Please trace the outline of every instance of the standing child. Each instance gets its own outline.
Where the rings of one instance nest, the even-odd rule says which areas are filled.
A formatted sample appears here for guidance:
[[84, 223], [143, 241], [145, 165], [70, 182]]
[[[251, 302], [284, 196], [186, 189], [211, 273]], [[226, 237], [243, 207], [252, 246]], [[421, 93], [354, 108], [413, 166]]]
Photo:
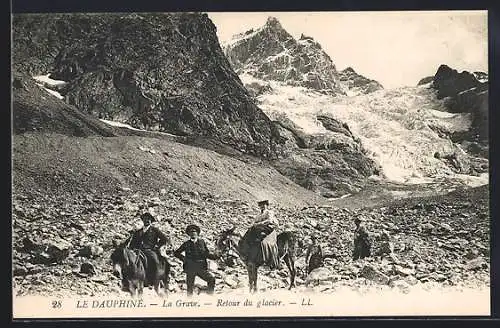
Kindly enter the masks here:
[[[197, 225], [191, 224], [186, 229], [186, 233], [189, 235], [190, 239], [185, 242], [174, 252], [174, 256], [183, 261], [183, 268], [186, 275], [187, 293], [190, 297], [193, 293], [195, 277], [197, 276], [206, 281], [208, 285], [208, 293], [213, 294], [215, 283], [215, 278], [208, 270], [208, 266], [207, 259], [217, 260], [218, 256], [211, 253], [209, 251], [204, 240], [199, 237], [200, 229]], [[185, 255], [182, 255], [183, 251]]]

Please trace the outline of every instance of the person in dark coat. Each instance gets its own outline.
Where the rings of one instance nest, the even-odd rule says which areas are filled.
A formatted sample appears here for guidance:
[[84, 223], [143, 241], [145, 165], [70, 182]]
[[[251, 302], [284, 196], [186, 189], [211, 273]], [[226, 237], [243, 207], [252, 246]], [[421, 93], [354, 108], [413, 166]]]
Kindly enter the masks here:
[[[148, 268], [146, 280], [150, 282], [152, 281], [152, 277], [148, 276], [154, 274], [158, 268], [160, 268], [167, 260], [161, 254], [160, 248], [165, 247], [169, 242], [169, 238], [158, 228], [152, 225], [156, 220], [153, 215], [148, 212], [141, 214], [140, 218], [142, 221], [142, 227], [132, 232], [127, 246], [132, 249], [137, 249], [141, 250], [145, 257]], [[126, 287], [126, 282], [122, 281], [124, 288]]]
[[355, 221], [356, 228], [354, 234], [354, 243], [353, 258], [354, 260], [361, 259], [371, 256], [371, 241], [370, 243], [368, 232], [360, 218], [355, 218], [354, 223]]
[[210, 253], [204, 240], [199, 238], [200, 232], [200, 228], [196, 225], [192, 224], [187, 226], [186, 231], [190, 238], [190, 239], [184, 242], [178, 249], [174, 251], [174, 256], [183, 261], [183, 269], [186, 274], [187, 294], [190, 297], [193, 293], [195, 277], [197, 276], [207, 282], [208, 288], [208, 294], [213, 294], [215, 285], [215, 278], [208, 270], [208, 264], [207, 259], [217, 260], [220, 256]]
[[311, 242], [307, 249], [306, 256], [307, 270], [307, 274], [311, 273], [313, 270], [317, 268], [322, 266], [324, 258], [322, 248], [317, 242], [316, 236], [312, 235], [314, 236], [311, 236]]
[[129, 248], [139, 249], [146, 250], [158, 250], [161, 246], [165, 246], [168, 241], [168, 237], [158, 228], [152, 225], [156, 220], [153, 215], [147, 212], [143, 214], [140, 217], [144, 225], [142, 228], [134, 232], [132, 236], [130, 241]]

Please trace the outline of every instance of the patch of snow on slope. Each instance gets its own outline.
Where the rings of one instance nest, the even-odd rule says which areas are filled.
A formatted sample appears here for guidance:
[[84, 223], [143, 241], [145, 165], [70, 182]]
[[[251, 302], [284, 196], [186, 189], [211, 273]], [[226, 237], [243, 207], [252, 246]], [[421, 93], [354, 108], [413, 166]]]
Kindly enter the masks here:
[[140, 131], [145, 131], [147, 130], [143, 130], [135, 128], [127, 124], [119, 122], [107, 120], [101, 119], [99, 120], [111, 126], [117, 127], [121, 127], [126, 128], [131, 130]]
[[433, 81], [423, 84], [417, 86], [417, 88], [424, 89], [426, 89], [431, 88], [431, 87], [433, 83]]
[[[115, 121], [113, 121], [102, 119], [98, 119], [102, 122], [111, 126], [125, 128], [136, 131], [149, 132], [153, 132], [151, 131], [146, 130], [142, 129], [139, 129], [127, 124]], [[176, 137], [176, 135], [164, 132], [153, 131], [156, 133], [159, 133], [163, 135], [166, 135]]]
[[42, 85], [37, 83], [40, 86], [46, 91], [51, 94], [55, 96], [60, 99], [64, 99], [64, 97], [58, 92], [47, 88]]
[[50, 74], [46, 74], [48, 75], [34, 76], [33, 79], [37, 81], [37, 85], [38, 85], [44, 89], [44, 90], [60, 99], [64, 99], [64, 97], [58, 92], [54, 90], [48, 88], [45, 86], [55, 87], [62, 86], [66, 84], [67, 82], [60, 80], [49, 79]]
[[62, 86], [68, 83], [65, 81], [60, 80], [56, 80], [49, 78], [50, 74], [46, 74], [48, 75], [34, 76], [33, 78], [37, 81], [52, 86]]

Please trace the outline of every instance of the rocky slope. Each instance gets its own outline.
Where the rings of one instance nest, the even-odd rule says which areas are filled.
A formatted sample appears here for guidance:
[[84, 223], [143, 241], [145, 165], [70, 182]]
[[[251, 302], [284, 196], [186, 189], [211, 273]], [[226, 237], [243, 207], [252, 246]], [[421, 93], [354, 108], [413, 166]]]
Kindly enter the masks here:
[[[247, 154], [269, 159], [280, 172], [302, 186], [328, 196], [339, 196], [360, 189], [366, 178], [376, 172], [375, 164], [367, 159], [353, 138], [338, 133], [310, 138], [306, 145], [297, 137], [301, 132], [273, 117], [271, 119], [256, 106], [255, 101], [230, 66], [221, 49], [215, 34], [215, 27], [204, 14], [81, 14], [41, 16], [37, 15], [19, 15], [14, 18], [13, 72], [24, 77], [35, 76], [41, 87], [58, 99], [48, 96], [44, 105], [45, 113], [49, 112], [49, 102], [54, 100], [54, 108], [64, 105], [103, 120], [125, 123], [136, 130], [122, 129], [118, 134], [165, 137], [146, 131], [175, 134], [166, 138], [217, 151], [222, 154], [239, 157]], [[324, 72], [322, 65], [330, 65], [331, 61], [317, 46], [302, 48], [317, 52], [320, 58], [314, 70]], [[289, 38], [277, 21], [269, 20], [267, 32]], [[23, 93], [15, 93], [15, 104], [24, 102], [35, 85], [30, 82]], [[32, 125], [30, 115], [15, 114], [15, 125]], [[61, 126], [62, 122], [53, 123], [60, 128], [46, 131], [67, 134]], [[37, 117], [36, 107], [32, 106], [33, 117]], [[34, 131], [31, 127], [21, 131]]]
[[[393, 289], [408, 292], [418, 287], [434, 290], [443, 286], [480, 288], [489, 286], [489, 234], [488, 189], [484, 187], [466, 192], [453, 193], [443, 197], [425, 198], [364, 208], [350, 209], [322, 206], [277, 209], [280, 226], [293, 230], [298, 235], [297, 262], [297, 290], [333, 293], [344, 286], [359, 292], [371, 287], [377, 288], [379, 293]], [[234, 199], [219, 199], [195, 192], [187, 193], [168, 187], [158, 192], [152, 192], [147, 196], [125, 191], [105, 195], [91, 192], [71, 197], [55, 193], [39, 193], [35, 191], [23, 195], [13, 193], [13, 255], [14, 295], [87, 296], [106, 295], [126, 295], [118, 287], [118, 279], [111, 274], [112, 267], [109, 259], [113, 240], [124, 240], [139, 210], [148, 209], [158, 217], [157, 226], [170, 236], [172, 248], [178, 247], [185, 238], [183, 231], [186, 224], [194, 222], [200, 225], [209, 248], [213, 249], [220, 230], [232, 223], [240, 233], [244, 232], [257, 212], [254, 204]], [[209, 264], [216, 277], [216, 293], [230, 293], [237, 290], [246, 291], [247, 275], [241, 263], [232, 264], [223, 260]], [[351, 261], [353, 217], [363, 217], [373, 243], [374, 256], [362, 261]], [[308, 237], [316, 235], [327, 257], [323, 266], [306, 276], [304, 258]], [[287, 287], [286, 271], [271, 272], [266, 268], [260, 269], [259, 286], [262, 292]], [[170, 256], [173, 266], [170, 290], [175, 294], [185, 293], [185, 279], [180, 262]], [[203, 290], [207, 285], [197, 280], [197, 290]]]
[[353, 96], [363, 94], [367, 94], [384, 88], [379, 82], [365, 77], [359, 74], [353, 69], [354, 68], [349, 67], [339, 72], [339, 79], [344, 86], [348, 88], [347, 95]]
[[224, 50], [234, 70], [239, 74], [246, 73], [265, 81], [273, 80], [283, 82], [289, 85], [308, 87], [329, 94], [346, 94], [340, 84], [336, 68], [330, 57], [323, 51], [320, 44], [316, 42], [310, 37], [302, 35], [300, 39], [296, 40], [284, 29], [276, 18], [270, 16], [263, 27], [234, 36], [233, 40], [226, 45]]
[[[452, 138], [458, 141], [463, 141], [478, 142], [484, 145], [488, 143], [488, 77], [487, 73], [481, 72], [475, 72], [471, 73], [466, 71], [460, 72], [445, 65], [441, 65], [432, 79], [426, 78], [421, 84], [425, 82], [430, 83], [430, 87], [436, 89], [438, 99], [446, 99], [447, 106], [447, 111], [454, 113], [469, 113], [472, 117], [472, 125], [470, 130], [465, 134], [452, 136]], [[481, 152], [486, 156], [487, 150]]]
[[185, 191], [199, 192], [223, 198], [234, 197], [241, 200], [254, 201], [264, 198], [268, 198], [285, 206], [305, 205], [321, 202], [321, 197], [301, 187], [281, 174], [273, 167], [255, 158], [229, 156], [180, 142], [167, 136], [127, 136], [111, 137], [91, 136], [79, 138], [58, 134], [37, 132], [13, 136], [13, 190], [20, 194], [29, 194], [33, 190], [37, 190], [41, 193], [54, 193], [62, 195], [84, 195], [88, 192], [112, 195], [123, 190], [133, 193], [146, 194], [170, 187]]
[[30, 76], [17, 72], [13, 72], [12, 83], [13, 100], [12, 104], [13, 118], [13, 133], [17, 134], [41, 131], [59, 133], [74, 136], [88, 136], [92, 135], [111, 136], [119, 135], [118, 131], [98, 120], [82, 113], [76, 108], [55, 97], [49, 92], [50, 90], [36, 84], [34, 80]]
[[287, 156], [272, 162], [279, 172], [289, 177], [298, 184], [305, 188], [316, 192], [327, 198], [335, 198], [356, 193], [363, 189], [366, 185], [370, 176], [379, 174], [379, 166], [371, 159], [367, 155], [359, 139], [353, 135], [346, 124], [325, 115], [320, 115], [316, 118], [325, 129], [324, 133], [309, 134], [284, 115], [277, 113], [268, 114], [279, 123], [279, 133], [285, 141], [284, 143], [287, 150]]
[[211, 137], [236, 149], [261, 156], [270, 156], [276, 147], [272, 123], [260, 109], [255, 105], [236, 74], [232, 70], [219, 45], [214, 26], [205, 14], [191, 13], [175, 13], [171, 14], [93, 14], [15, 15], [13, 21], [13, 70], [32, 76], [50, 74], [51, 78], [68, 82], [59, 91], [67, 103], [98, 118], [120, 121], [134, 127], [183, 135]]

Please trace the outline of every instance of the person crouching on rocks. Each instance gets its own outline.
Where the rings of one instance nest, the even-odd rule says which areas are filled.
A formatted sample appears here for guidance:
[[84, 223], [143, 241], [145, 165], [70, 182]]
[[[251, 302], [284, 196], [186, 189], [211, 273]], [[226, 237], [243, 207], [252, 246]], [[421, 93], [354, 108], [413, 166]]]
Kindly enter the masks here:
[[[213, 294], [215, 285], [215, 278], [208, 270], [208, 264], [207, 259], [217, 260], [220, 256], [210, 253], [204, 240], [199, 238], [200, 232], [200, 228], [196, 225], [192, 224], [187, 226], [186, 231], [190, 238], [190, 239], [186, 241], [174, 252], [174, 256], [183, 261], [183, 269], [186, 274], [187, 294], [190, 297], [193, 293], [195, 277], [197, 276], [207, 282], [208, 286], [208, 294]], [[185, 255], [182, 255], [183, 251]]]
[[353, 258], [354, 260], [361, 259], [371, 256], [371, 244], [368, 233], [365, 227], [360, 218], [355, 218], [354, 222], [356, 226], [354, 233], [354, 243]]

